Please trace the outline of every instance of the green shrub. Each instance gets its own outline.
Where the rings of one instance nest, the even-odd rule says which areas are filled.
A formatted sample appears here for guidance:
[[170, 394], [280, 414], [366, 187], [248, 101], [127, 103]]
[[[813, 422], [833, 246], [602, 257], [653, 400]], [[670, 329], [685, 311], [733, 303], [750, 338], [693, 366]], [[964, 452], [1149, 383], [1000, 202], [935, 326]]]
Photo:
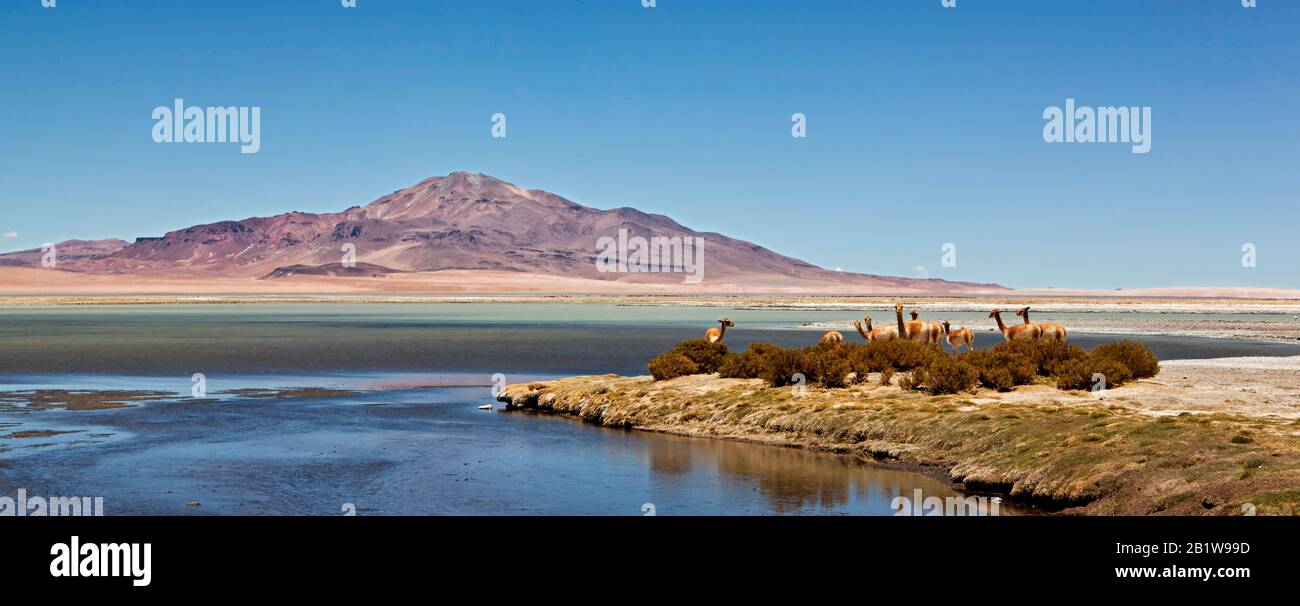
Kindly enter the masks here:
[[1109, 359], [1121, 364], [1127, 368], [1133, 379], [1152, 378], [1160, 372], [1159, 362], [1155, 356], [1145, 344], [1124, 340], [1118, 342], [1099, 345], [1092, 351], [1091, 357]]
[[1055, 376], [1058, 389], [1067, 390], [1073, 389], [1084, 390], [1091, 390], [1095, 383], [1094, 374], [1101, 374], [1105, 381], [1105, 388], [1109, 389], [1120, 386], [1131, 379], [1131, 375], [1127, 367], [1109, 358], [1089, 356], [1083, 359], [1069, 361], [1062, 365]]
[[1010, 348], [1000, 348], [996, 346], [988, 350], [978, 350], [958, 354], [957, 359], [975, 368], [979, 375], [979, 383], [984, 387], [1001, 391], [1010, 391], [1014, 386], [1032, 384], [1037, 377], [1037, 366], [1034, 360], [1027, 356], [1019, 350]]
[[1122, 364], [1106, 358], [1089, 357], [1089, 362], [1094, 373], [1099, 373], [1104, 376], [1106, 383], [1106, 388], [1118, 387], [1132, 380], [1132, 375], [1128, 368]]
[[761, 376], [771, 387], [778, 387], [789, 385], [793, 382], [793, 376], [798, 373], [802, 373], [807, 376], [803, 350], [780, 349], [766, 356], [767, 365], [762, 370]]
[[817, 346], [808, 348], [803, 351], [803, 370], [808, 382], [830, 388], [847, 386], [846, 376], [853, 371], [849, 361], [849, 354], [855, 350], [855, 346], [843, 344], [821, 344]]
[[984, 387], [1002, 392], [1006, 392], [1011, 391], [1015, 384], [1013, 376], [1007, 369], [994, 367], [978, 368], [979, 383]]
[[1055, 376], [1061, 367], [1073, 361], [1085, 359], [1089, 354], [1080, 347], [1066, 343], [1053, 341], [1047, 342], [1039, 342], [1020, 340], [998, 344], [989, 350], [994, 353], [1017, 354], [1031, 360], [1035, 366], [1037, 375], [1048, 376]]
[[993, 364], [1006, 370], [1012, 381], [1012, 385], [1025, 385], [1034, 383], [1037, 376], [1037, 363], [1032, 359], [1013, 352], [993, 352]]
[[679, 343], [670, 351], [684, 355], [698, 366], [698, 372], [704, 374], [717, 372], [728, 352], [726, 345], [720, 342], [710, 343], [703, 339], [694, 339]]
[[753, 378], [746, 375], [748, 374], [745, 365], [746, 360], [743, 359], [743, 354], [729, 353], [724, 358], [718, 369], [719, 376], [723, 378]]
[[745, 351], [738, 354], [728, 354], [720, 365], [718, 371], [721, 377], [734, 378], [757, 378], [761, 376], [763, 370], [767, 365], [767, 359], [772, 353], [781, 349], [776, 345], [765, 343], [752, 343]]
[[688, 357], [675, 351], [669, 351], [658, 355], [649, 362], [648, 367], [655, 380], [664, 380], [699, 373], [699, 366]]
[[913, 370], [912, 378], [907, 383], [909, 387], [916, 389], [923, 389], [932, 395], [953, 394], [970, 391], [979, 383], [980, 377], [979, 371], [969, 364], [956, 360], [945, 355], [934, 357], [928, 365]]
[[932, 347], [916, 342], [895, 340], [869, 343], [853, 347], [848, 353], [851, 369], [862, 377], [871, 372], [880, 372], [887, 368], [892, 368], [898, 371], [907, 371], [926, 365], [937, 357], [946, 355]]
[[1054, 378], [1059, 389], [1091, 390], [1094, 373], [1104, 375], [1107, 388], [1119, 386], [1135, 378], [1150, 378], [1159, 372], [1159, 362], [1144, 344], [1127, 341], [1099, 345], [1091, 354], [1074, 345], [1057, 342], [1012, 341], [988, 349], [961, 353], [952, 357], [927, 345], [909, 341], [876, 342], [864, 344], [824, 343], [802, 349], [786, 349], [769, 343], [755, 343], [739, 354], [730, 354], [724, 344], [697, 339], [682, 342], [650, 362], [650, 372], [659, 380], [691, 374], [719, 373], [721, 377], [762, 378], [774, 387], [790, 385], [795, 374], [803, 374], [808, 383], [830, 388], [847, 386], [851, 373], [863, 381], [870, 372], [881, 372], [881, 385], [888, 385], [895, 371], [914, 371], [898, 383], [908, 389], [924, 389], [935, 395], [964, 392], [977, 385], [1005, 392], [1019, 385], [1032, 384], [1040, 374]]
[[1065, 364], [1057, 370], [1055, 377], [1057, 388], [1063, 390], [1090, 390], [1094, 383], [1093, 372], [1086, 360], [1076, 360]]

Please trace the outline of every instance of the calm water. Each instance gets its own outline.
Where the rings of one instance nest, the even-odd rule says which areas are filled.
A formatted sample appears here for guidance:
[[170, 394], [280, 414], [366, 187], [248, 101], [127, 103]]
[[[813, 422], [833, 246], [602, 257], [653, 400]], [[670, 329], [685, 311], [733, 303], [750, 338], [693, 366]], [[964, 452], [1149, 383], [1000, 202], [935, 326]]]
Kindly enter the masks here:
[[[35, 430], [74, 431], [45, 437], [0, 439], [0, 497], [25, 487], [30, 494], [103, 496], [109, 514], [338, 514], [348, 502], [361, 514], [591, 514], [640, 515], [647, 502], [660, 514], [840, 513], [890, 514], [889, 500], [918, 488], [938, 497], [953, 494], [948, 485], [929, 476], [864, 464], [856, 459], [781, 448], [603, 429], [556, 417], [476, 409], [490, 398], [491, 374], [504, 373], [510, 383], [548, 376], [597, 373], [644, 374], [646, 360], [681, 339], [696, 337], [712, 319], [727, 313], [744, 327], [727, 331], [732, 348], [757, 340], [797, 346], [815, 341], [816, 332], [789, 329], [803, 322], [859, 317], [859, 312], [796, 312], [584, 305], [498, 304], [288, 305], [0, 308], [0, 393], [24, 389], [153, 390], [189, 395], [191, 373], [204, 373], [209, 394], [250, 387], [344, 387], [362, 390], [345, 396], [257, 399], [230, 398], [204, 405], [171, 398], [117, 410], [0, 412], [0, 436]], [[1300, 354], [1300, 346], [1164, 337], [1141, 337], [1163, 358]], [[1083, 346], [1118, 337], [1071, 336]], [[992, 344], [998, 335], [980, 333], [980, 344]]]

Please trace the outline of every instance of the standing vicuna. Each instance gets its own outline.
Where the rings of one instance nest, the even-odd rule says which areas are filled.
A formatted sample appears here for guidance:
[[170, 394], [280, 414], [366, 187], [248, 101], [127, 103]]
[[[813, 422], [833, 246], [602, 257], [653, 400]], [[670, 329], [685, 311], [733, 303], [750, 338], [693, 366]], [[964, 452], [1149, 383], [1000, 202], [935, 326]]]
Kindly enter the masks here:
[[823, 344], [830, 343], [837, 344], [843, 342], [843, 335], [837, 331], [828, 331], [821, 336], [819, 343]]
[[919, 321], [904, 322], [902, 310], [904, 306], [899, 302], [895, 306], [897, 325], [900, 339], [924, 343], [928, 342], [926, 334], [924, 334], [924, 323]]
[[706, 330], [705, 339], [708, 343], [717, 343], [722, 341], [725, 334], [726, 328], [735, 326], [728, 316], [717, 321], [720, 323], [720, 327], [714, 327]]
[[1025, 324], [1010, 326], [1005, 325], [1000, 316], [1001, 311], [995, 308], [987, 317], [995, 319], [999, 330], [1007, 341], [1018, 340], [1037, 340], [1041, 335], [1041, 330], [1037, 325], [1029, 324]]
[[968, 351], [973, 350], [973, 343], [974, 337], [973, 332], [970, 328], [963, 327], [953, 332], [950, 328], [950, 322], [946, 320], [942, 324], [943, 331], [950, 346], [955, 353], [959, 352], [962, 345], [966, 346]]
[[923, 325], [922, 332], [925, 342], [934, 346], [939, 346], [945, 334], [941, 323], [936, 321], [919, 321], [919, 312], [914, 308], [910, 313], [913, 322], [919, 322]]
[[872, 316], [865, 316], [865, 330], [861, 321], [854, 321], [855, 327], [861, 336], [868, 342], [887, 341], [892, 341], [898, 338], [897, 328], [891, 327], [872, 328]]
[[[1041, 332], [1041, 339], [1052, 341], [1066, 342], [1067, 338], [1067, 330], [1063, 325], [1050, 323], [1033, 324], [1039, 327]], [[1029, 317], [1029, 307], [1027, 306], [1017, 311], [1016, 315], [1021, 316], [1025, 324], [1031, 324]]]

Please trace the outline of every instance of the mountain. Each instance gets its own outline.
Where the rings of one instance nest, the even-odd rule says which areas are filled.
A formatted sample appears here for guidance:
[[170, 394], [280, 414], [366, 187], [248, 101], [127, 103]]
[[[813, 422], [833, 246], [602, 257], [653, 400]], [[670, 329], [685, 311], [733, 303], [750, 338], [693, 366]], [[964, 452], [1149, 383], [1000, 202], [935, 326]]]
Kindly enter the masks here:
[[[997, 285], [886, 277], [826, 270], [753, 244], [716, 233], [693, 231], [668, 217], [624, 207], [604, 210], [584, 206], [544, 191], [521, 188], [487, 175], [460, 172], [430, 178], [361, 206], [324, 214], [298, 212], [197, 225], [120, 246], [103, 245], [93, 254], [72, 255], [60, 245], [59, 270], [120, 274], [183, 272], [189, 274], [279, 279], [300, 275], [333, 276], [378, 276], [391, 272], [431, 272], [445, 270], [499, 271], [641, 283], [683, 283], [682, 273], [600, 273], [595, 263], [602, 238], [618, 239], [621, 229], [630, 237], [703, 238], [704, 246], [703, 284], [785, 288], [802, 287], [963, 292], [1005, 290]], [[0, 256], [0, 263], [32, 264], [31, 251]], [[349, 253], [355, 254], [357, 269], [339, 265]]]
[[[119, 251], [129, 245], [126, 241], [115, 238], [109, 238], [100, 240], [68, 240], [55, 244], [55, 257], [58, 264], [72, 263], [74, 266], [79, 263], [103, 258]], [[0, 255], [0, 266], [40, 266], [44, 251], [38, 248], [14, 252]]]

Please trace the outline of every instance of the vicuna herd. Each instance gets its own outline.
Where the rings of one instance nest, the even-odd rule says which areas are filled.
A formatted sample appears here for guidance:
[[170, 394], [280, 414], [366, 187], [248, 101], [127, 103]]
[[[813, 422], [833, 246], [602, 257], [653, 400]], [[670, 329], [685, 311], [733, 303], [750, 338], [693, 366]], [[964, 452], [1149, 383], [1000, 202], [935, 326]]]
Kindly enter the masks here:
[[[905, 321], [903, 314], [904, 306], [900, 303], [895, 305], [896, 325], [874, 327], [871, 315], [866, 316], [863, 321], [853, 321], [857, 331], [866, 342], [889, 341], [900, 339], [923, 343], [938, 347], [942, 340], [946, 340], [955, 353], [963, 346], [968, 351], [973, 349], [974, 335], [972, 330], [965, 327], [953, 329], [948, 321], [924, 321], [919, 319], [919, 312], [914, 309], [910, 313], [911, 321]], [[1044, 340], [1066, 342], [1068, 330], [1060, 324], [1042, 323], [1032, 323], [1029, 318], [1029, 307], [1023, 307], [1015, 313], [1023, 319], [1023, 324], [1007, 326], [1002, 320], [999, 309], [992, 310], [988, 317], [995, 320], [997, 326], [1006, 341], [1019, 340]], [[704, 336], [708, 343], [722, 342], [727, 328], [736, 325], [728, 316], [718, 320], [720, 327], [708, 328]], [[839, 331], [828, 331], [820, 337], [820, 343], [842, 343], [845, 339]]]

